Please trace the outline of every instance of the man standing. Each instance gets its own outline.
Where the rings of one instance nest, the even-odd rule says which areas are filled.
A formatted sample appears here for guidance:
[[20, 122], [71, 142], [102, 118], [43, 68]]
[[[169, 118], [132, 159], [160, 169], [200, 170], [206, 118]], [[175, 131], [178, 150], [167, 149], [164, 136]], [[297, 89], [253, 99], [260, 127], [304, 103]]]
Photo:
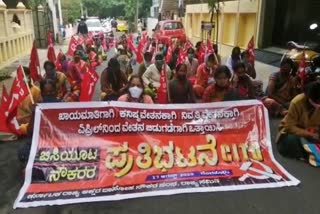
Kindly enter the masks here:
[[88, 33], [88, 29], [87, 25], [85, 21], [85, 19], [82, 15], [81, 17], [81, 20], [78, 25], [77, 33], [78, 35], [80, 34], [84, 36], [86, 38]]

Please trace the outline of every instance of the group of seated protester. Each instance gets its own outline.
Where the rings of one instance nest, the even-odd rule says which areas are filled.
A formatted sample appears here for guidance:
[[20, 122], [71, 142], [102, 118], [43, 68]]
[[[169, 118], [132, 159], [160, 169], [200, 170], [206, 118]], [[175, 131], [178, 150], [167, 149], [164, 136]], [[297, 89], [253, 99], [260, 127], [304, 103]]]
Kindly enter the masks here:
[[[310, 159], [303, 143], [320, 143], [319, 131], [320, 123], [320, 82], [313, 81], [305, 87], [301, 87], [297, 77], [293, 73], [294, 63], [289, 59], [283, 59], [278, 72], [273, 73], [270, 77], [266, 92], [263, 93], [262, 81], [256, 80], [257, 75], [254, 64], [249, 61], [249, 55], [247, 51], [242, 52], [238, 46], [234, 48], [225, 65], [221, 64], [221, 59], [216, 50], [204, 56], [198, 49], [188, 48], [186, 60], [177, 62], [175, 66], [166, 63], [166, 49], [160, 52], [152, 53], [146, 48], [144, 54], [144, 61], [139, 66], [138, 71], [135, 75], [129, 62], [133, 56], [126, 46], [124, 42], [118, 51], [118, 54], [110, 59], [107, 66], [100, 75], [101, 91], [101, 101], [116, 101], [151, 104], [157, 103], [157, 91], [161, 85], [161, 77], [162, 71], [166, 79], [168, 104], [205, 103], [257, 99], [265, 105], [272, 117], [284, 117], [280, 127], [280, 131], [277, 141], [279, 152], [285, 156], [303, 159]], [[74, 102], [79, 101], [84, 66], [87, 62], [86, 57], [81, 47], [76, 50], [72, 62], [64, 56], [60, 58], [61, 68], [58, 72], [54, 63], [48, 61], [44, 63], [45, 75], [40, 84], [40, 89], [30, 82], [31, 93], [35, 102]], [[32, 104], [29, 96], [20, 105], [18, 111], [18, 120], [26, 135], [32, 116]], [[25, 68], [28, 77], [29, 69]]]

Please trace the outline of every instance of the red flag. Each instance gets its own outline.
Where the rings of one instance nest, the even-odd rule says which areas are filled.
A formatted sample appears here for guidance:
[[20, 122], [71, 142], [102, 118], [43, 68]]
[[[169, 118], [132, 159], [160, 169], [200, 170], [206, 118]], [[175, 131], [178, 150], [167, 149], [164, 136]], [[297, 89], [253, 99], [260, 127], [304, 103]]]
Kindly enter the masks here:
[[305, 52], [303, 51], [302, 59], [301, 60], [299, 65], [298, 74], [301, 80], [301, 87], [303, 88], [305, 84], [306, 78], [306, 61]]
[[31, 79], [36, 82], [41, 80], [41, 74], [39, 73], [40, 69], [40, 65], [39, 58], [36, 46], [36, 44], [34, 41], [30, 56], [30, 60], [29, 64], [30, 74]]
[[17, 70], [17, 75], [12, 85], [10, 96], [9, 101], [10, 99], [10, 105], [9, 103], [8, 111], [9, 115], [15, 114], [18, 106], [24, 99], [29, 93], [28, 90], [28, 88], [25, 81], [24, 74], [22, 66], [19, 66]]
[[179, 55], [177, 61], [177, 65], [185, 63], [187, 56], [187, 52], [185, 50], [181, 49], [180, 48]]
[[157, 95], [158, 103], [161, 104], [167, 104], [168, 102], [168, 98], [167, 83], [167, 79], [166, 72], [167, 65], [165, 64], [161, 72], [160, 81], [160, 87], [158, 88]]
[[48, 60], [55, 63], [56, 59], [56, 55], [55, 53], [53, 41], [52, 37], [52, 33], [50, 31], [48, 34], [48, 49], [47, 56]]
[[142, 37], [138, 45], [137, 50], [137, 61], [139, 64], [143, 62], [143, 49], [147, 41], [147, 36], [146, 32], [144, 33], [143, 33]]
[[81, 89], [80, 100], [81, 102], [85, 102], [92, 101], [92, 98], [94, 94], [95, 88], [97, 82], [99, 77], [96, 71], [91, 67], [87, 67], [86, 71], [84, 74], [83, 79], [81, 83]]
[[55, 53], [54, 48], [53, 46], [49, 46], [48, 49], [47, 57], [49, 61], [54, 62], [56, 61], [56, 57]]
[[26, 85], [24, 73], [22, 66], [19, 66], [17, 70], [17, 75], [12, 85], [11, 91], [9, 99], [9, 105], [6, 113], [5, 114], [6, 121], [7, 123], [7, 127], [9, 127], [12, 132], [16, 134], [20, 134], [20, 129], [19, 125], [16, 120], [16, 116], [18, 105], [27, 97], [29, 93], [27, 85]]
[[127, 43], [128, 47], [131, 51], [137, 55], [138, 55], [138, 53], [135, 47], [134, 48], [133, 40], [133, 36], [131, 35], [129, 35], [127, 39]]
[[169, 63], [172, 57], [173, 49], [173, 48], [171, 44], [168, 48], [166, 58], [166, 62]]
[[255, 46], [254, 41], [254, 37], [253, 35], [249, 42], [247, 48], [247, 50], [249, 54], [249, 61], [253, 66], [255, 61], [254, 46]]
[[79, 35], [81, 36], [78, 36], [77, 44], [78, 42], [78, 44], [83, 45], [85, 41], [83, 37], [84, 36]]
[[76, 39], [75, 40], [74, 36], [72, 36], [70, 41], [68, 51], [68, 55], [72, 57], [74, 56], [74, 53], [77, 47], [78, 43]]
[[7, 92], [7, 90], [5, 86], [6, 85], [3, 85], [2, 94], [1, 103], [0, 110], [0, 114], [4, 113], [8, 110], [9, 104], [9, 96]]

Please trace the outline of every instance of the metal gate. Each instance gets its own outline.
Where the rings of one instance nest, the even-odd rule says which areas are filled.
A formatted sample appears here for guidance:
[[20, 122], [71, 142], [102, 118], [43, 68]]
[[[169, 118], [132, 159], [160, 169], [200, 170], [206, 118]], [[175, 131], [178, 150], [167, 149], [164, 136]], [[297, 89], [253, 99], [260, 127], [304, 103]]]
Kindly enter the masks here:
[[47, 38], [48, 32], [54, 32], [53, 26], [52, 13], [52, 12], [48, 4], [46, 3], [43, 7], [41, 6], [36, 7], [33, 11], [34, 28], [35, 38], [36, 44], [38, 48], [46, 48], [48, 44], [48, 36]]

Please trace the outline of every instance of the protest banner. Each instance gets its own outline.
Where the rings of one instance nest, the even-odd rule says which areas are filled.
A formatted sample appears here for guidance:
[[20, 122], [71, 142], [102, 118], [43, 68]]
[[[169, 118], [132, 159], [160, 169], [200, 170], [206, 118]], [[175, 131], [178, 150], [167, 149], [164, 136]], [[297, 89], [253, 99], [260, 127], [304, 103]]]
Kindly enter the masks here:
[[102, 102], [42, 104], [37, 107], [33, 139], [30, 157], [26, 170], [25, 182], [15, 203], [14, 208], [19, 208], [100, 201], [108, 201], [142, 197], [186, 193], [228, 191], [263, 188], [271, 188], [298, 185], [299, 181], [288, 173], [284, 168], [279, 165], [273, 157], [267, 111], [259, 101], [242, 101], [205, 104], [183, 105], [151, 105], [115, 102]]

